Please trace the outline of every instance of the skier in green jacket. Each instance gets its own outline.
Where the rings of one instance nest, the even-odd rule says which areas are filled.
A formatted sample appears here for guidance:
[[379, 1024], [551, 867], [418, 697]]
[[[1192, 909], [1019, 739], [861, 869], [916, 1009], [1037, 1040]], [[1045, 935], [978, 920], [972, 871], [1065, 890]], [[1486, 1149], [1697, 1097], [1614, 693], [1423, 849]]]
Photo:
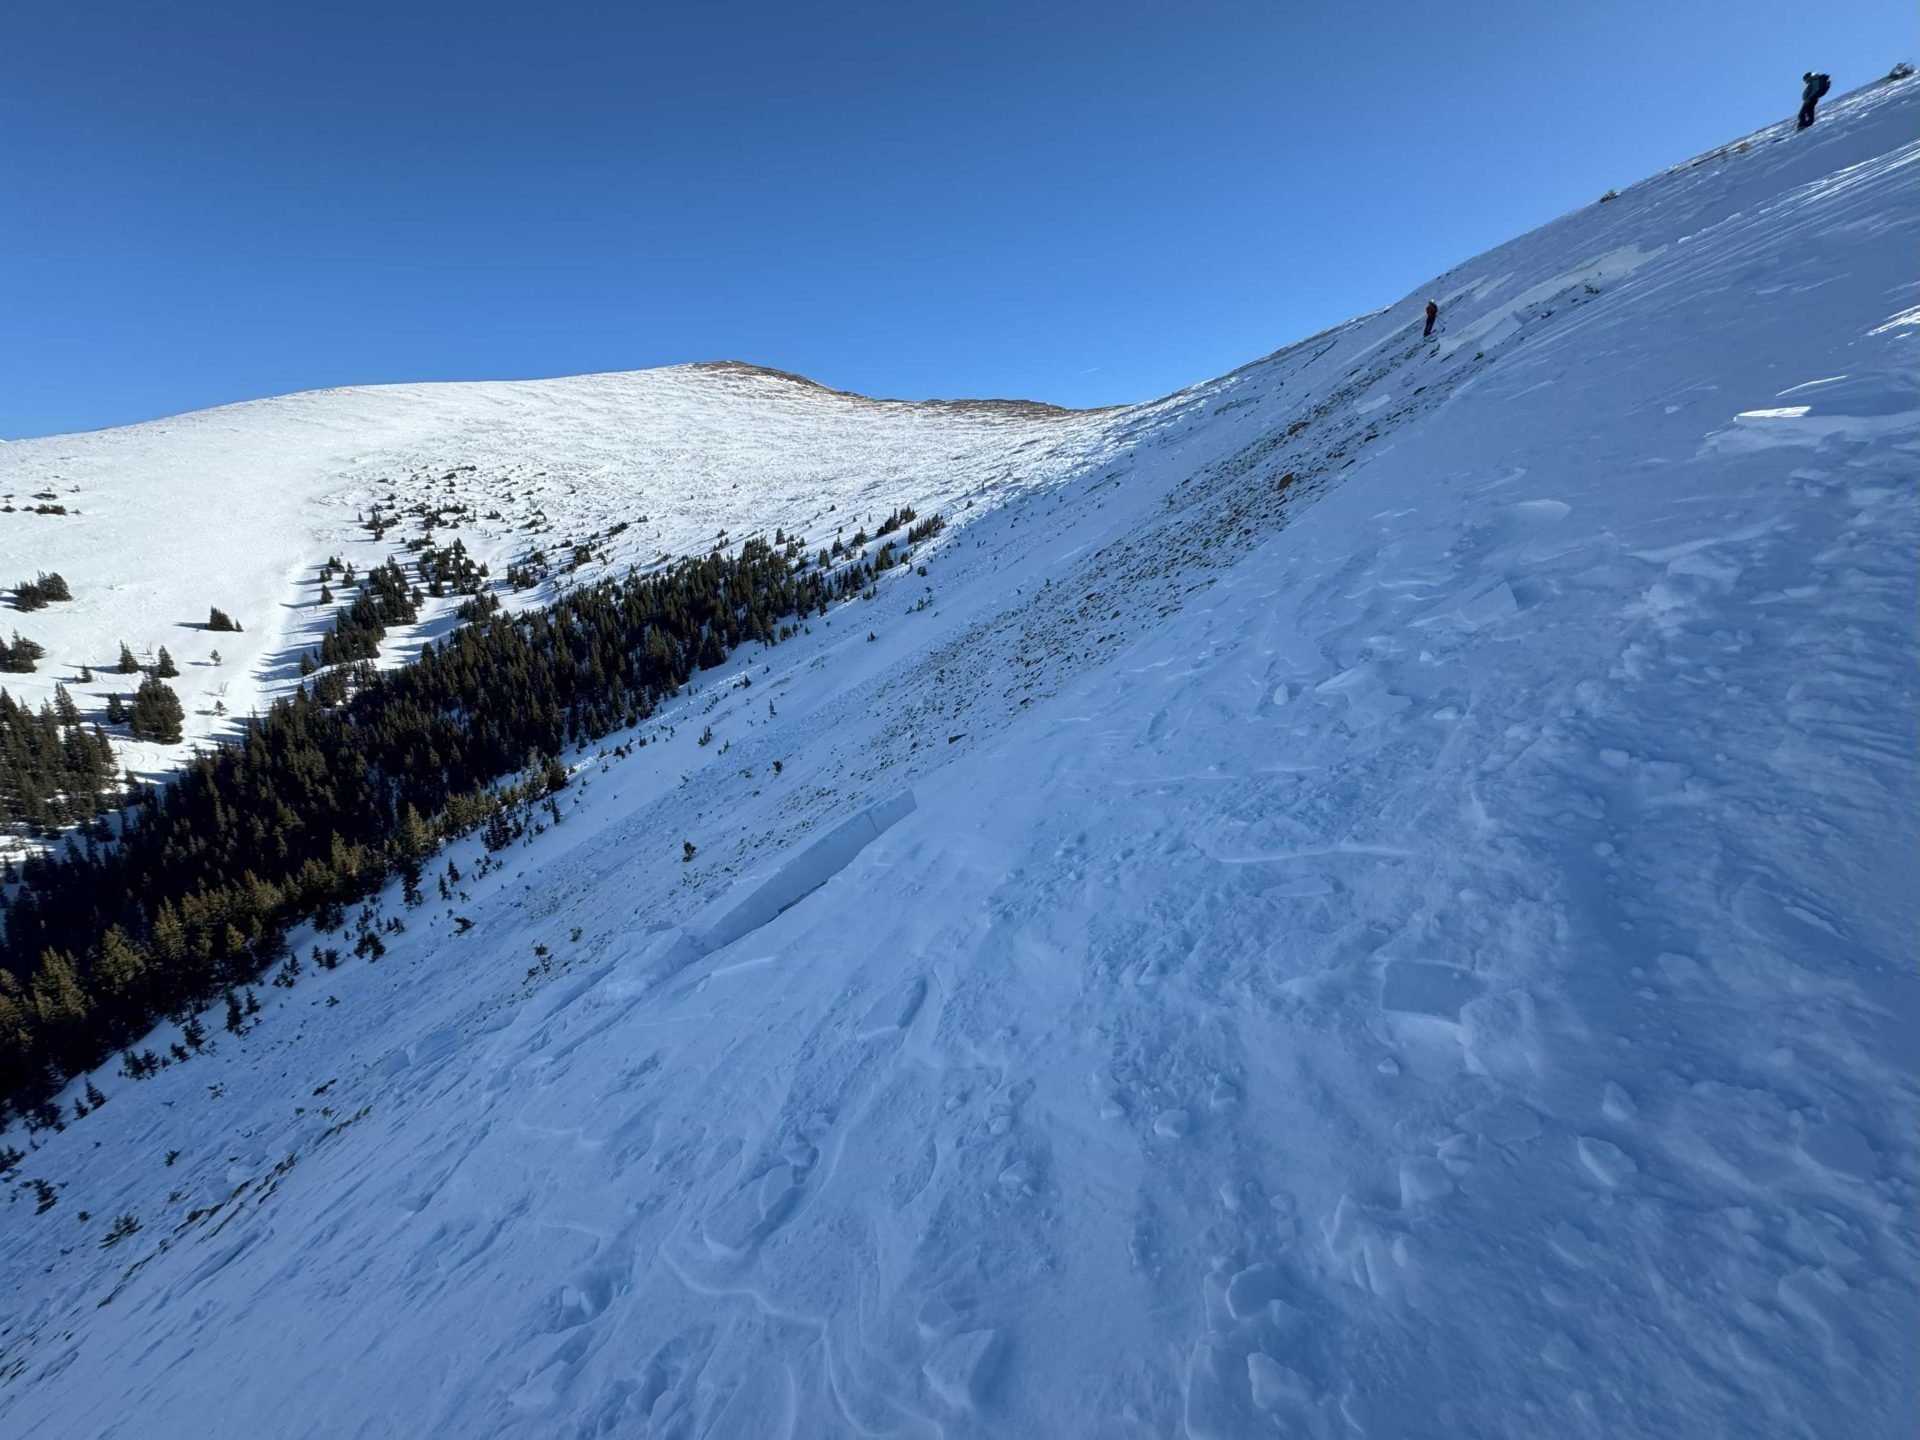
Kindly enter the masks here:
[[1798, 129], [1803, 130], [1814, 124], [1816, 104], [1829, 91], [1831, 84], [1830, 77], [1823, 73], [1808, 72], [1803, 75], [1803, 103], [1798, 116]]

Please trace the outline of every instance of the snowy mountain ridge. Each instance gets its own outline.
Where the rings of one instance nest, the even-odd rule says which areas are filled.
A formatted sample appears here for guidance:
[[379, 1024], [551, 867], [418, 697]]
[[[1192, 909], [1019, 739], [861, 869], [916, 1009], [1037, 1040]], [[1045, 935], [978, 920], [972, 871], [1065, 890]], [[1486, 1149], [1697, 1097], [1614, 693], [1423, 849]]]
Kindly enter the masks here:
[[[15, 622], [19, 631], [49, 648], [50, 660], [37, 674], [8, 678], [15, 696], [39, 704], [63, 681], [85, 710], [132, 686], [112, 672], [118, 643], [146, 659], [166, 645], [180, 665], [189, 741], [219, 736], [299, 682], [298, 657], [317, 643], [335, 611], [320, 595], [319, 568], [334, 555], [365, 569], [399, 549], [394, 538], [370, 536], [361, 520], [380, 507], [415, 535], [418, 509], [443, 519], [432, 532], [443, 545], [456, 537], [498, 577], [537, 548], [562, 556], [584, 542], [595, 554], [580, 571], [556, 572], [554, 583], [576, 581], [711, 547], [718, 535], [785, 529], [829, 541], [904, 504], [931, 511], [1051, 482], [1099, 451], [1100, 412], [1082, 415], [1024, 402], [898, 402], [870, 400], [755, 367], [726, 363], [545, 381], [343, 388], [248, 402], [116, 430], [19, 442], [0, 455], [0, 554], [9, 582], [50, 570], [67, 578], [76, 598]], [[459, 596], [447, 596], [391, 648], [396, 660], [448, 626]], [[183, 752], [127, 743], [128, 764], [147, 773], [165, 772]], [[241, 634], [212, 634], [201, 623], [214, 605], [241, 620]], [[552, 582], [508, 599], [522, 604], [552, 595]]]
[[[1803, 136], [1778, 126], [1555, 222], [1437, 278], [1443, 332], [1420, 341], [1417, 296], [1158, 403], [1094, 415], [877, 406], [734, 370], [298, 398], [0, 451], [14, 491], [53, 490], [129, 532], [9, 548], [17, 569], [63, 569], [94, 628], [217, 605], [268, 616], [388, 486], [456, 486], [492, 559], [650, 516], [597, 546], [608, 566], [786, 525], [810, 540], [905, 503], [950, 519], [922, 560], [784, 645], [740, 651], [650, 723], [644, 750], [577, 754], [563, 822], [482, 875], [477, 841], [453, 845], [458, 898], [405, 909], [385, 954], [263, 993], [258, 1024], [146, 1082], [96, 1076], [108, 1104], [31, 1146], [0, 1209], [0, 1423], [19, 1436], [1903, 1435], [1915, 1408], [1915, 684], [1919, 87], [1906, 81], [1842, 98]], [[180, 506], [194, 482], [254, 506], [225, 538]], [[306, 619], [248, 627], [263, 696]], [[145, 549], [160, 534], [202, 558], [190, 587]]]

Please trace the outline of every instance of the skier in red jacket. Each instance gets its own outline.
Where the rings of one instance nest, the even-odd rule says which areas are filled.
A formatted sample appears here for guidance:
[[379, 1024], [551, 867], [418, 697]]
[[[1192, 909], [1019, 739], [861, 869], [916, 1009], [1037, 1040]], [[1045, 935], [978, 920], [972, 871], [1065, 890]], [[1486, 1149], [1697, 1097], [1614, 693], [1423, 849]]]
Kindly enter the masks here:
[[1422, 338], [1431, 338], [1438, 313], [1438, 307], [1436, 302], [1430, 299], [1426, 304], [1425, 313], [1425, 329]]

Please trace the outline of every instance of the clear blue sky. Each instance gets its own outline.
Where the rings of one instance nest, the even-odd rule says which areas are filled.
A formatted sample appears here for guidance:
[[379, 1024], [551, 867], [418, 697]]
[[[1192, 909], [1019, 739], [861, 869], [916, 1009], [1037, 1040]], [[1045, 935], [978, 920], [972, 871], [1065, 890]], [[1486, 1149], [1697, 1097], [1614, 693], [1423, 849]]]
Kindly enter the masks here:
[[1205, 377], [1405, 293], [1459, 260], [1675, 160], [1794, 112], [1802, 69], [1827, 69], [1843, 92], [1914, 56], [1912, 0], [1559, 3], [1146, 3], [647, 3], [211, 0], [11, 0], [0, 50], [0, 437], [94, 428], [293, 389], [385, 381], [529, 377], [738, 357], [884, 396], [1025, 395], [1076, 405], [1145, 398]]

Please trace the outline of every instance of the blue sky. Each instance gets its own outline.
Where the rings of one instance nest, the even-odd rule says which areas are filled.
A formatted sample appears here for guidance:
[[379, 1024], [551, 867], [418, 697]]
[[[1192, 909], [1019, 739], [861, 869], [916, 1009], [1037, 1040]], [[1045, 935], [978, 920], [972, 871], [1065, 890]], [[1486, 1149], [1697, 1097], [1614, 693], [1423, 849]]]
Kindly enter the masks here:
[[1081, 405], [1145, 398], [1205, 377], [1406, 293], [1459, 260], [1677, 159], [1794, 112], [1802, 69], [1827, 69], [1842, 92], [1913, 56], [1911, 0], [1611, 3], [1239, 3], [723, 4], [278, 3], [14, 0], [0, 59], [0, 437], [87, 429], [300, 388], [412, 380], [533, 377], [731, 357], [798, 371], [835, 386], [894, 396], [1022, 395]]

